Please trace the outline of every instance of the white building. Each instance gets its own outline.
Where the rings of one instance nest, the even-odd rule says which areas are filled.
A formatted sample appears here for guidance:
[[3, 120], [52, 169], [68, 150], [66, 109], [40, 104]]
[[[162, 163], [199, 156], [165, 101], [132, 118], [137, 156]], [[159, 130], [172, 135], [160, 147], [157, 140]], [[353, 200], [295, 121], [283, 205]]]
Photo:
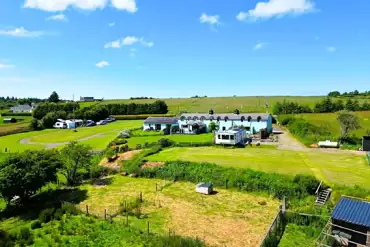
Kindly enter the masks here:
[[246, 131], [243, 129], [237, 129], [235, 130], [219, 131], [215, 133], [215, 143], [219, 145], [231, 145], [244, 144], [244, 141], [246, 137]]

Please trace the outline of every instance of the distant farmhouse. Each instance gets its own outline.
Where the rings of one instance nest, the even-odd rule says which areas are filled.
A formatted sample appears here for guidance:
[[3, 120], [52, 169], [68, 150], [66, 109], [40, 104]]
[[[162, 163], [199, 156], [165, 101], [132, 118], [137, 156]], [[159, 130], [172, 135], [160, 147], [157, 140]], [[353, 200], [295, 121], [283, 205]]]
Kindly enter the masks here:
[[204, 125], [208, 130], [210, 123], [213, 122], [217, 125], [220, 131], [225, 131], [230, 129], [239, 127], [245, 129], [247, 134], [254, 134], [259, 132], [265, 128], [268, 133], [272, 133], [272, 117], [270, 114], [262, 113], [256, 113], [236, 114], [232, 113], [224, 114], [226, 113], [218, 114], [207, 114], [191, 113], [181, 114], [179, 122], [179, 126], [183, 133], [194, 133], [194, 126]]
[[89, 102], [102, 101], [102, 99], [96, 99], [93, 97], [80, 97], [80, 102]]
[[23, 105], [19, 105], [14, 107], [11, 107], [10, 110], [14, 113], [32, 113], [32, 112], [37, 106], [36, 104], [32, 103], [31, 106], [27, 104]]

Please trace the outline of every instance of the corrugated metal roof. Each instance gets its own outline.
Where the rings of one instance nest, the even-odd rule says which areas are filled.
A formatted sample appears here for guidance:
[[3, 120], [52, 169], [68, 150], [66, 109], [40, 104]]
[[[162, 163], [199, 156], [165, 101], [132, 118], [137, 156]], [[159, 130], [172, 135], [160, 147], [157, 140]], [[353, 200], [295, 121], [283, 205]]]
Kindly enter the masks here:
[[241, 114], [227, 113], [218, 114], [198, 113], [183, 113], [185, 114], [181, 114], [180, 119], [182, 118], [189, 119], [189, 118], [194, 120], [194, 118], [200, 119], [203, 118], [208, 120], [212, 118], [211, 117], [215, 120], [217, 120], [218, 116], [221, 120], [224, 120], [226, 116], [228, 120], [240, 120], [243, 118], [244, 121], [248, 121], [249, 118], [255, 121], [260, 117], [260, 119], [266, 121], [270, 116], [270, 114], [262, 113], [246, 113]]
[[363, 226], [368, 227], [370, 227], [370, 202], [368, 202], [342, 197], [331, 215], [332, 219], [339, 220], [354, 224]]
[[172, 117], [149, 117], [143, 122], [146, 124], [177, 124], [178, 122], [178, 118]]

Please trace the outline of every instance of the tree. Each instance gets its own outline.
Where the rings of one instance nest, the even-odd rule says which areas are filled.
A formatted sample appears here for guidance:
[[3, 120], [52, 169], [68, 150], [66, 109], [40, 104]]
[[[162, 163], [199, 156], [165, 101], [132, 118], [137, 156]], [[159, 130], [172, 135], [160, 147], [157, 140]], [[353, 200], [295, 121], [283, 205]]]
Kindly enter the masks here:
[[341, 131], [341, 141], [342, 141], [346, 138], [347, 138], [350, 132], [358, 129], [361, 127], [359, 122], [359, 118], [355, 115], [354, 114], [349, 112], [349, 111], [344, 110], [339, 112], [338, 111], [337, 119], [339, 123]]
[[327, 95], [330, 97], [337, 97], [341, 96], [340, 92], [338, 91], [335, 91], [331, 92]]
[[208, 127], [210, 133], [211, 132], [216, 131], [218, 129], [218, 125], [214, 122], [211, 122]]
[[45, 150], [43, 151], [26, 151], [22, 153], [11, 154], [4, 162], [0, 164], [0, 195], [9, 203], [14, 197], [18, 196], [21, 204], [45, 185], [51, 182], [57, 182], [57, 171], [62, 165], [58, 151], [54, 150]]
[[235, 109], [234, 111], [234, 115], [235, 114], [239, 115], [240, 113], [241, 112], [237, 109]]
[[61, 151], [61, 155], [63, 163], [63, 166], [61, 170], [62, 174], [66, 177], [68, 185], [76, 185], [82, 181], [84, 175], [88, 174], [91, 167], [92, 149], [89, 145], [79, 144], [76, 142], [72, 142], [64, 147]]
[[60, 101], [59, 96], [54, 90], [50, 96], [49, 96], [48, 100], [49, 102], [58, 103]]
[[214, 114], [214, 110], [212, 109], [210, 109], [209, 112], [210, 115], [213, 115]]
[[43, 128], [42, 123], [38, 120], [35, 118], [33, 118], [30, 123], [29, 126], [30, 129], [33, 130], [39, 130]]

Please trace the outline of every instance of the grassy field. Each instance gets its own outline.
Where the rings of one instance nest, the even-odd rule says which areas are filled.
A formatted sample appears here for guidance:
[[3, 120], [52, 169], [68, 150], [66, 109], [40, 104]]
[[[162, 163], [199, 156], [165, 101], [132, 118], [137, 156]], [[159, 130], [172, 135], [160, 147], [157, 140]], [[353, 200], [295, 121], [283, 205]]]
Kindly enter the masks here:
[[[257, 246], [262, 239], [265, 232], [272, 220], [278, 209], [279, 201], [266, 197], [216, 188], [217, 194], [210, 196], [201, 195], [194, 192], [194, 184], [181, 182], [175, 183], [154, 179], [143, 179], [115, 176], [112, 184], [102, 187], [91, 185], [85, 185], [80, 188], [88, 191], [88, 199], [80, 203], [82, 210], [89, 204], [89, 211], [94, 214], [102, 216], [105, 208], [110, 213], [116, 212], [119, 208], [120, 203], [124, 201], [133, 201], [142, 191], [144, 203], [141, 211], [145, 216], [139, 219], [133, 216], [129, 217], [130, 225], [145, 230], [149, 220], [152, 232], [167, 233], [170, 228], [178, 234], [185, 236], [198, 237], [205, 240], [207, 244], [219, 246]], [[125, 221], [125, 217], [117, 216], [114, 221]], [[266, 205], [261, 206], [258, 202], [266, 201]], [[156, 193], [156, 182], [160, 189]]]
[[290, 247], [294, 246], [305, 247], [310, 247], [315, 246], [315, 242], [321, 231], [321, 229], [309, 227], [310, 226], [298, 226], [294, 224], [288, 224], [286, 228], [283, 236], [280, 242], [279, 247]]
[[[94, 149], [99, 150], [104, 149], [108, 143], [114, 139], [121, 130], [140, 127], [142, 124], [141, 120], [131, 120], [129, 121], [117, 121], [108, 125], [85, 128], [79, 128], [77, 133], [70, 129], [60, 130], [53, 129], [16, 134], [0, 137], [0, 150], [3, 152], [5, 148], [13, 152], [23, 151], [29, 149], [42, 149], [48, 146], [46, 145], [52, 143], [56, 144], [78, 140], [81, 140], [82, 143], [91, 145]], [[34, 144], [21, 144], [20, 141], [28, 138], [28, 141]]]
[[145, 142], [149, 143], [158, 142], [159, 139], [166, 138], [172, 140], [176, 142], [195, 142], [199, 143], [210, 142], [212, 141], [214, 136], [211, 132], [207, 134], [193, 135], [181, 135], [179, 134], [162, 136], [162, 135], [141, 136], [136, 136], [128, 139], [127, 138], [129, 147], [135, 148], [137, 144], [144, 144]]
[[241, 168], [248, 168], [270, 172], [274, 172], [293, 175], [298, 174], [311, 174], [322, 180], [332, 184], [358, 185], [370, 190], [370, 167], [367, 165], [364, 157], [345, 153], [302, 152], [286, 150], [279, 150], [272, 148], [248, 147], [244, 149], [226, 149], [214, 147], [203, 147], [199, 148], [176, 148], [168, 149], [147, 158], [151, 161], [158, 161], [181, 160], [197, 162], [209, 162], [224, 166], [229, 166]]
[[0, 134], [18, 129], [20, 129], [27, 128], [32, 119], [32, 117], [28, 116], [14, 116], [15, 119], [17, 119], [17, 123], [3, 123], [3, 120], [7, 118], [14, 118], [12, 117], [1, 117], [0, 115]]
[[[270, 112], [276, 102], [286, 100], [299, 102], [297, 103], [308, 105], [312, 107], [318, 101], [322, 100], [325, 96], [251, 96], [246, 97], [220, 97], [198, 98], [179, 98], [163, 99], [168, 105], [169, 109], [169, 113], [177, 114], [182, 111], [191, 112], [208, 112], [211, 108], [215, 110], [216, 113], [233, 112], [236, 108], [243, 112], [265, 112], [265, 101], [268, 103]], [[100, 103], [102, 104], [119, 103], [152, 103], [157, 99], [135, 100], [123, 99], [121, 100], [106, 100]], [[91, 106], [97, 102], [86, 102], [81, 104], [81, 107]], [[359, 98], [360, 103], [366, 100]]]
[[[340, 136], [340, 127], [337, 120], [336, 119], [337, 115], [334, 113], [323, 113], [319, 114], [302, 114], [296, 115], [303, 118], [307, 120], [311, 123], [318, 126], [326, 126], [331, 132], [333, 136]], [[368, 133], [366, 132], [369, 131], [370, 133], [370, 111], [367, 111], [363, 112], [355, 112], [355, 114], [359, 117], [361, 126], [362, 128], [358, 130], [355, 131], [354, 134], [359, 137], [363, 136]]]

